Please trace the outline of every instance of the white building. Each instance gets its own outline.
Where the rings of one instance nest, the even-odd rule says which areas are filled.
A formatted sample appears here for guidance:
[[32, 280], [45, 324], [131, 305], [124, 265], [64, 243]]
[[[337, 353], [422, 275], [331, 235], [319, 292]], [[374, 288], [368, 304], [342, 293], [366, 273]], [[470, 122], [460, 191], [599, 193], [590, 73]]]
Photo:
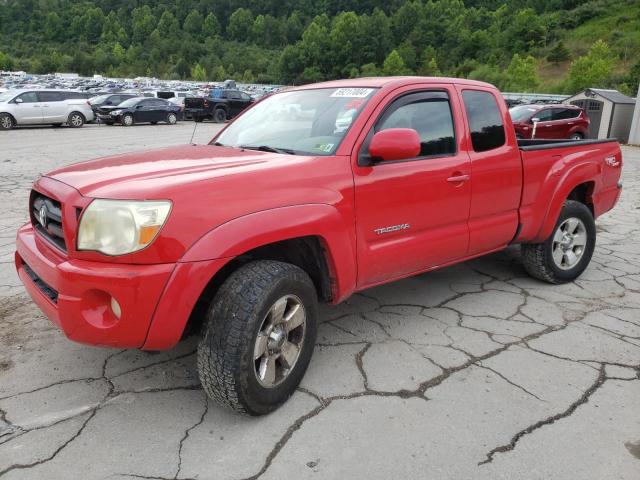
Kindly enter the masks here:
[[623, 94], [616, 90], [590, 88], [566, 99], [565, 102], [584, 108], [590, 120], [590, 124], [588, 138], [616, 138], [622, 143], [628, 143], [635, 103], [634, 99]]

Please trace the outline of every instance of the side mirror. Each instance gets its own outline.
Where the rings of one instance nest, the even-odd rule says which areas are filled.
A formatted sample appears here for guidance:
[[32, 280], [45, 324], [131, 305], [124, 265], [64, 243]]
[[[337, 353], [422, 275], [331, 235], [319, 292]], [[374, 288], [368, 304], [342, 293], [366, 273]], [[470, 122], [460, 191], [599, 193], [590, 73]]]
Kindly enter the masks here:
[[414, 158], [419, 155], [421, 148], [421, 143], [419, 135], [415, 130], [408, 128], [391, 128], [375, 133], [370, 143], [369, 149], [369, 153], [374, 160], [390, 161]]
[[138, 104], [137, 106], [136, 104], [136, 109], [138, 110], [143, 108], [143, 105]]
[[23, 99], [21, 98], [16, 98], [14, 101], [14, 103], [19, 104], [23, 103]]
[[540, 118], [536, 117], [532, 117], [534, 118], [531, 118], [530, 122], [533, 124], [540, 122]]

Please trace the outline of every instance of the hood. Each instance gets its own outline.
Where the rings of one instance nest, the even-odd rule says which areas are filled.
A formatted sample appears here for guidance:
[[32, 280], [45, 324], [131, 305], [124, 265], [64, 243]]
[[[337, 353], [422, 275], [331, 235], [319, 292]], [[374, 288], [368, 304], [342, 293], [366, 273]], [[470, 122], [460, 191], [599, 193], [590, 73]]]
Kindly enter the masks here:
[[73, 187], [84, 196], [107, 198], [157, 198], [166, 197], [174, 188], [219, 177], [294, 163], [305, 157], [300, 157], [232, 148], [206, 145], [183, 145], [180, 146], [108, 157], [76, 164], [50, 172], [47, 176]]

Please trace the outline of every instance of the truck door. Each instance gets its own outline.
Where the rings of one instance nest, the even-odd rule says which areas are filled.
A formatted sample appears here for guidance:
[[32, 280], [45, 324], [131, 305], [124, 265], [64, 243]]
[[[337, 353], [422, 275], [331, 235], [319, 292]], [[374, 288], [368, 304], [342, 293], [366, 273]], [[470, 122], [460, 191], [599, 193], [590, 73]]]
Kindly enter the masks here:
[[[468, 154], [462, 147], [464, 127], [460, 114], [455, 90], [449, 85], [429, 85], [417, 91], [416, 86], [405, 87], [390, 94], [389, 100], [381, 102], [367, 123], [358, 141], [362, 143], [354, 159], [355, 203], [358, 250], [358, 287], [364, 287], [427, 269], [465, 256], [468, 246], [468, 219], [471, 195], [470, 180], [470, 162]], [[389, 128], [413, 128], [421, 137], [422, 148], [418, 157], [404, 160], [369, 163], [368, 146], [374, 133]]]
[[496, 98], [496, 91], [492, 89], [458, 87], [462, 97], [466, 119], [470, 133], [469, 153], [471, 160], [472, 181], [471, 186], [471, 201], [469, 223], [470, 238], [469, 251], [470, 255], [488, 252], [506, 246], [514, 237], [518, 227], [520, 202], [522, 186], [522, 166], [519, 148], [516, 143], [515, 132], [510, 124], [506, 130], [504, 120], [509, 119], [507, 110], [501, 98]]
[[228, 117], [230, 118], [234, 117], [242, 110], [243, 106], [243, 102], [239, 91], [230, 90], [226, 92], [226, 98], [228, 99], [229, 111]]

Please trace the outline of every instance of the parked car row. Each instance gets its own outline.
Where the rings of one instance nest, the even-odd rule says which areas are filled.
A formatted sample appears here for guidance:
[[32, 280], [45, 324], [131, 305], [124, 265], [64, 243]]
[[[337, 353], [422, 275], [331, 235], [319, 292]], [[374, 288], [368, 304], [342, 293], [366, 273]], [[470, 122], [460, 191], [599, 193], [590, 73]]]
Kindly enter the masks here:
[[79, 127], [94, 120], [109, 125], [120, 124], [126, 126], [142, 123], [155, 124], [162, 121], [172, 125], [184, 118], [198, 122], [209, 119], [218, 122], [224, 122], [236, 116], [255, 101], [249, 94], [235, 88], [231, 89], [214, 88], [207, 91], [207, 96], [197, 96], [194, 92], [171, 91], [139, 92], [122, 92], [101, 94], [87, 99], [86, 92], [40, 89], [24, 90], [10, 90], [0, 94], [0, 129], [8, 130], [20, 125], [49, 124], [58, 126], [64, 124], [74, 127]]

